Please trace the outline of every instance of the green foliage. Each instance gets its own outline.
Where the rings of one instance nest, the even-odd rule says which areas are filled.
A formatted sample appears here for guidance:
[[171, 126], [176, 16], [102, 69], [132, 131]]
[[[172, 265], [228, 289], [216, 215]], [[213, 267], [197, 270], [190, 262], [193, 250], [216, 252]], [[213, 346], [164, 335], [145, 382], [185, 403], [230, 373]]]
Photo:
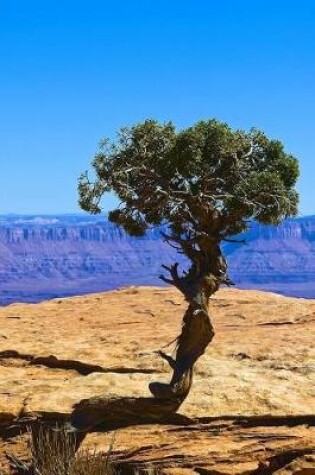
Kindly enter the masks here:
[[286, 153], [281, 142], [270, 139], [261, 131], [252, 128], [249, 132], [231, 129], [227, 124], [216, 120], [202, 121], [191, 127], [178, 132], [172, 123], [161, 124], [153, 120], [147, 120], [130, 128], [121, 129], [115, 142], [104, 141], [92, 164], [95, 174], [94, 182], [90, 182], [87, 174], [82, 175], [79, 182], [80, 207], [95, 214], [101, 211], [101, 199], [105, 192], [113, 191], [120, 200], [120, 206], [109, 214], [109, 219], [121, 226], [131, 235], [141, 236], [150, 225], [169, 223], [173, 235], [195, 240], [201, 249], [205, 237], [218, 241], [244, 230], [252, 218], [264, 224], [278, 224], [282, 219], [297, 214], [298, 196], [294, 188], [299, 172], [297, 159]]

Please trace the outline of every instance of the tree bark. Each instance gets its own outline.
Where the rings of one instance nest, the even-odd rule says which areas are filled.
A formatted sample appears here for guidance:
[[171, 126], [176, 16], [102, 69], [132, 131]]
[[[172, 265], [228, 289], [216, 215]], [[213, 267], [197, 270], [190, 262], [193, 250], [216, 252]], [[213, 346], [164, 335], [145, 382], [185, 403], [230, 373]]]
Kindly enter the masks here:
[[[187, 310], [183, 318], [183, 324], [181, 333], [178, 338], [177, 343], [176, 357], [172, 364], [173, 374], [169, 384], [155, 382], [150, 384], [150, 392], [157, 398], [166, 399], [181, 398], [183, 401], [190, 391], [192, 383], [194, 366], [199, 357], [202, 355], [214, 336], [214, 331], [210, 319], [206, 305], [195, 302], [190, 302]], [[201, 294], [197, 297], [204, 301], [204, 295]], [[167, 360], [166, 356], [161, 352], [161, 356]]]
[[[214, 245], [211, 249], [209, 253], [201, 255], [204, 258], [198, 262], [193, 264], [186, 277], [178, 278], [173, 281], [175, 286], [181, 290], [189, 304], [187, 310], [184, 315], [182, 329], [177, 341], [176, 356], [174, 360], [160, 351], [161, 356], [168, 361], [173, 370], [173, 374], [169, 384], [154, 382], [150, 384], [149, 388], [154, 397], [161, 399], [166, 399], [179, 398], [183, 400], [187, 397], [192, 384], [194, 368], [195, 363], [204, 352], [214, 336], [214, 331], [208, 311], [208, 305], [210, 297], [217, 291], [221, 283], [225, 281], [226, 277], [226, 263], [221, 253], [219, 245]], [[174, 279], [175, 268], [169, 269]]]

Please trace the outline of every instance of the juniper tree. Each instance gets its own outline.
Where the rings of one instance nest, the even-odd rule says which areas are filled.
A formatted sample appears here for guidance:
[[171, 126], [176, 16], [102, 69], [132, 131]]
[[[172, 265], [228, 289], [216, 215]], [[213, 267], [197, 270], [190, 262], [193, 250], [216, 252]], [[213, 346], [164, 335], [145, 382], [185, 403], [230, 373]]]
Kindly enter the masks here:
[[170, 384], [152, 383], [150, 389], [154, 396], [160, 398], [185, 397], [190, 389], [194, 364], [215, 335], [208, 313], [208, 300], [219, 288], [221, 284], [231, 284], [227, 271], [227, 265], [221, 250], [221, 243], [234, 241], [236, 235], [246, 230], [253, 219], [260, 223], [277, 225], [282, 219], [297, 214], [298, 196], [294, 188], [299, 172], [297, 159], [285, 152], [283, 143], [269, 138], [256, 128], [249, 131], [233, 130], [226, 124], [215, 120], [201, 121], [189, 128], [177, 131], [172, 123], [161, 124], [151, 119], [128, 128], [121, 128], [115, 142], [104, 141], [92, 164], [94, 172], [94, 181], [90, 181], [87, 172], [81, 176], [79, 182], [80, 205], [82, 209], [95, 214], [101, 212], [101, 200], [105, 192], [114, 192], [119, 199], [120, 205], [109, 213], [109, 220], [121, 227], [131, 236], [141, 236], [152, 226], [163, 225], [161, 233], [164, 240], [188, 258], [191, 266], [184, 272], [179, 272], [179, 263], [163, 267], [167, 273], [159, 277], [165, 282], [176, 287], [184, 296], [189, 305], [183, 319], [182, 331], [178, 338], [175, 360], [161, 351], [161, 356], [167, 360], [173, 369], [173, 374]]

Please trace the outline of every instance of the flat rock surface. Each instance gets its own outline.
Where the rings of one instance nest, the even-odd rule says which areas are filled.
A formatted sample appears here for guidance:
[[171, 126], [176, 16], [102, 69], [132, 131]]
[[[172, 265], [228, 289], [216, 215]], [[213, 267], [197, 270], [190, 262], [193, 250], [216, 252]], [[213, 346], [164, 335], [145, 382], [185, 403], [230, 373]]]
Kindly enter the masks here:
[[[165, 473], [264, 474], [315, 473], [311, 459], [314, 404], [314, 341], [315, 301], [289, 298], [270, 293], [223, 289], [212, 298], [210, 309], [216, 334], [206, 353], [197, 363], [194, 384], [189, 396], [179, 410], [179, 416], [162, 424], [150, 424], [119, 429], [115, 433], [114, 456], [127, 466], [134, 463], [142, 465], [163, 463]], [[36, 413], [58, 417], [70, 415], [75, 403], [83, 399], [101, 395], [111, 398], [136, 398], [149, 396], [148, 385], [149, 381], [169, 381], [170, 369], [155, 352], [179, 335], [185, 303], [179, 293], [171, 289], [148, 287], [133, 287], [110, 292], [66, 299], [58, 299], [34, 305], [16, 304], [0, 309], [0, 428], [4, 435], [2, 452], [19, 450], [18, 438], [5, 440], [6, 428], [20, 415]], [[88, 434], [83, 444], [105, 450], [113, 433], [99, 433]], [[174, 343], [164, 350], [173, 352]]]

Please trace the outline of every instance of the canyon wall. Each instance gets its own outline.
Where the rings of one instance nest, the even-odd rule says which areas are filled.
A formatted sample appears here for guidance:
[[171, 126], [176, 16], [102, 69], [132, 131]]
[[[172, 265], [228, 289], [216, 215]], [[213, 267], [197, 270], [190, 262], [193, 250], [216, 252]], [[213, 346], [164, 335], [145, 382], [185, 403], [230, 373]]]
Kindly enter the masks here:
[[[142, 238], [131, 238], [103, 218], [80, 215], [66, 215], [53, 217], [19, 216], [0, 216], [0, 306], [17, 301], [34, 302], [55, 297], [107, 290], [128, 285], [163, 285], [158, 278], [161, 272], [161, 265], [179, 261], [184, 265], [184, 259], [162, 241], [159, 228], [152, 229]], [[286, 221], [279, 227], [269, 227], [253, 224], [245, 236], [246, 244], [224, 244], [224, 251], [228, 261], [232, 279], [241, 287], [264, 289], [307, 298], [315, 298], [315, 216]]]

